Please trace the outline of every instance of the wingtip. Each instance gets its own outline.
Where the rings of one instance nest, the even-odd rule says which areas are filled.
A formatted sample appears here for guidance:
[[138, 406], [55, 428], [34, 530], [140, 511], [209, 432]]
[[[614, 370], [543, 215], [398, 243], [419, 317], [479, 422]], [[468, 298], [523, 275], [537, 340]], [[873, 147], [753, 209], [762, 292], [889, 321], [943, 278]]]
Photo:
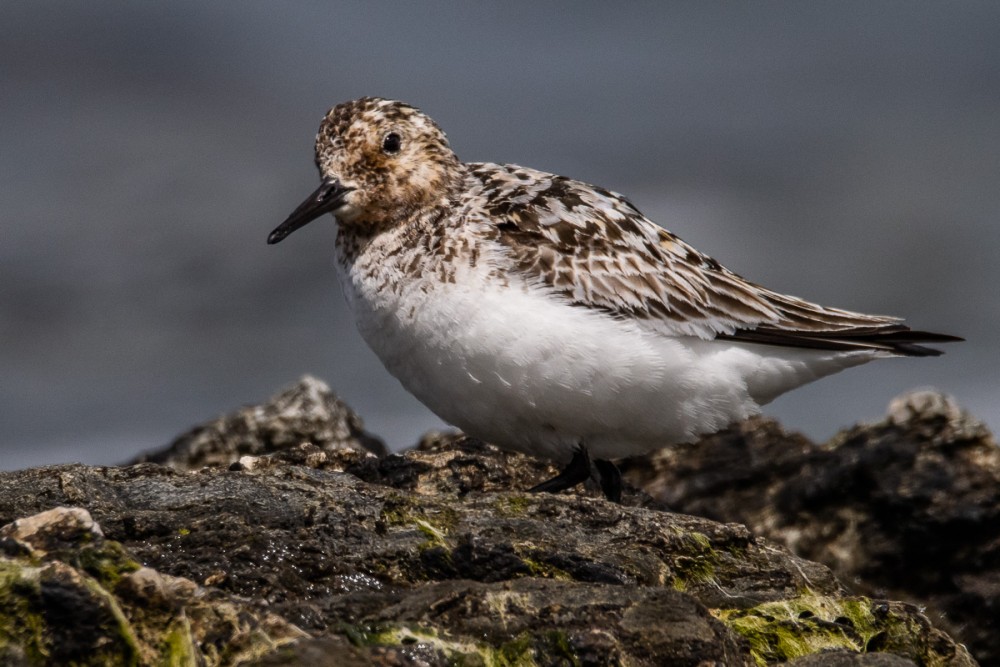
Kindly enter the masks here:
[[911, 330], [905, 332], [905, 340], [894, 342], [894, 348], [905, 356], [930, 357], [942, 356], [946, 351], [922, 345], [922, 343], [937, 344], [944, 344], [958, 342], [965, 342], [964, 338], [953, 335]]
[[945, 351], [923, 345], [960, 342], [965, 339], [954, 335], [911, 330], [902, 325], [891, 325], [883, 328], [862, 328], [828, 331], [810, 331], [771, 329], [764, 327], [740, 330], [718, 337], [770, 345], [833, 350], [877, 350], [901, 356], [921, 357], [940, 356]]

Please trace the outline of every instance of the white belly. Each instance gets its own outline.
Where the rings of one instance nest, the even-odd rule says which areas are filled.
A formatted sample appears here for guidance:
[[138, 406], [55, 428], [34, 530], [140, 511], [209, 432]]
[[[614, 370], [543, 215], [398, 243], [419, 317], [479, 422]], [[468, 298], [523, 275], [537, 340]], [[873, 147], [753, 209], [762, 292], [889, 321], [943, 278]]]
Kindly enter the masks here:
[[487, 286], [486, 281], [461, 281], [465, 286], [424, 281], [397, 294], [368, 293], [345, 274], [346, 291], [363, 337], [401, 384], [440, 417], [474, 436], [502, 447], [567, 462], [577, 443], [585, 443], [593, 458], [612, 459], [644, 453], [674, 442], [688, 441], [758, 412], [761, 404], [796, 386], [871, 358], [870, 354], [820, 352], [666, 336], [586, 308], [573, 306], [520, 284]]

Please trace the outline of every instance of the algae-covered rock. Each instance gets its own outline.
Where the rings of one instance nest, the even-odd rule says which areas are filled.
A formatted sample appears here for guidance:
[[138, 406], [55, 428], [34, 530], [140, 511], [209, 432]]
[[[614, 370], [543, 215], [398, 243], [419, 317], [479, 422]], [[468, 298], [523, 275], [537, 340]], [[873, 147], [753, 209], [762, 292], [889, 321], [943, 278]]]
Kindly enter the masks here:
[[1000, 448], [983, 424], [961, 410], [951, 398], [932, 392], [917, 392], [894, 399], [884, 420], [847, 429], [821, 447], [783, 430], [772, 420], [757, 418], [694, 444], [671, 447], [629, 466], [627, 477], [676, 510], [746, 525], [755, 533], [782, 543], [800, 556], [827, 564], [858, 592], [908, 601], [926, 608], [934, 623], [965, 643], [983, 664], [1000, 665]]
[[[167, 582], [181, 578], [209, 598], [246, 601], [247, 619], [278, 618], [310, 635], [258, 655], [252, 664], [507, 665], [630, 665], [769, 664], [825, 650], [884, 651], [919, 664], [974, 665], [966, 650], [938, 631], [913, 607], [849, 595], [826, 567], [799, 558], [741, 526], [661, 511], [639, 492], [626, 496], [630, 506], [611, 504], [599, 496], [530, 494], [520, 491], [552, 473], [544, 463], [456, 437], [441, 437], [414, 452], [379, 459], [358, 451], [321, 452], [309, 444], [271, 455], [244, 458], [234, 469], [208, 468], [185, 473], [151, 463], [119, 468], [60, 466], [0, 474], [0, 523], [58, 506], [85, 507], [103, 529], [102, 543], [117, 543], [134, 568], [112, 590], [123, 617], [134, 628], [133, 614], [163, 615], [179, 603], [156, 602], [170, 585], [157, 583], [153, 571]], [[213, 635], [217, 661], [248, 654], [245, 637], [281, 635], [258, 619], [233, 632]], [[153, 645], [141, 629], [132, 631], [138, 646]], [[134, 602], [134, 591], [146, 591], [145, 604]], [[71, 550], [61, 561], [74, 568]], [[8, 642], [16, 650], [30, 640]]]
[[252, 612], [245, 604], [217, 591], [209, 592], [189, 580], [160, 573], [140, 565], [119, 543], [106, 539], [100, 527], [85, 509], [59, 507], [12, 522], [0, 529], [0, 665], [231, 665], [272, 651], [275, 647], [306, 635], [278, 616]]

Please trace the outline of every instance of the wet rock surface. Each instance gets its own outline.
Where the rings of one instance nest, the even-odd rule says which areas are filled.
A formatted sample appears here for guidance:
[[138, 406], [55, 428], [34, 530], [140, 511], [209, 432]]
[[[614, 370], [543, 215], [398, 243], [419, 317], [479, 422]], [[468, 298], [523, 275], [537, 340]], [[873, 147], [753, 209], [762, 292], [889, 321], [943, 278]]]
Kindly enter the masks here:
[[781, 543], [800, 556], [829, 565], [855, 592], [907, 601], [925, 608], [935, 624], [966, 644], [983, 665], [1000, 665], [1000, 449], [987, 429], [948, 398], [934, 392], [916, 392], [893, 400], [883, 421], [846, 430], [821, 447], [798, 435], [786, 433], [772, 420], [757, 418], [692, 445], [670, 447], [645, 460], [630, 461], [626, 477], [677, 511], [748, 525], [753, 533]]
[[[407, 454], [378, 457], [362, 447], [330, 447], [302, 432], [300, 441], [257, 456], [241, 450], [205, 468], [202, 449], [191, 450], [191, 466], [175, 448], [171, 467], [149, 463], [120, 467], [56, 466], [0, 474], [0, 571], [0, 664], [44, 664], [53, 655], [82, 664], [157, 664], [178, 645], [176, 664], [328, 665], [760, 665], [792, 661], [804, 665], [974, 665], [969, 653], [909, 604], [851, 594], [827, 567], [797, 556], [741, 525], [663, 511], [662, 502], [632, 489], [621, 506], [606, 502], [595, 488], [561, 495], [530, 495], [521, 491], [556, 472], [545, 463], [451, 434], [431, 436]], [[64, 580], [85, 582], [71, 590], [103, 591], [84, 609], [64, 595], [40, 599], [30, 580], [46, 566]], [[68, 628], [81, 612], [89, 622]]]

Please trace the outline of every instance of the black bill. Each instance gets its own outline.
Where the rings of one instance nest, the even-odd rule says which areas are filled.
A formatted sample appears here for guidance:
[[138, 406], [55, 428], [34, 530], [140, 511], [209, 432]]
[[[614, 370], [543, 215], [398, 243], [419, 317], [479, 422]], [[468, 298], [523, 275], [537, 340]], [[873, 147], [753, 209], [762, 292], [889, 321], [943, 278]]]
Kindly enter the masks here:
[[333, 211], [341, 205], [344, 196], [353, 189], [343, 186], [338, 180], [331, 178], [326, 178], [318, 189], [306, 198], [307, 199], [293, 211], [288, 218], [270, 233], [267, 240], [267, 244], [276, 244], [295, 231], [323, 214]]

